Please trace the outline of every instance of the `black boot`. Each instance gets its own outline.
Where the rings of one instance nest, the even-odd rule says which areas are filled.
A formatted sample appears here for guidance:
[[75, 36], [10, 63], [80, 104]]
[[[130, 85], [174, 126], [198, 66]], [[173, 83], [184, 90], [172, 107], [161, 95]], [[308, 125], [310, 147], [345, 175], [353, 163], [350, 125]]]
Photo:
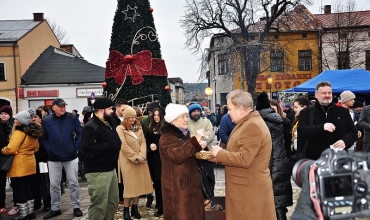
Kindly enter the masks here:
[[125, 212], [123, 214], [124, 220], [131, 220], [131, 218], [129, 212], [129, 207], [124, 207], [123, 211]]
[[287, 220], [286, 214], [287, 210], [286, 209], [282, 209], [278, 208], [277, 210], [276, 208], [276, 212], [277, 220]]
[[136, 205], [132, 204], [131, 211], [131, 216], [135, 217], [136, 219], [140, 219], [141, 217], [140, 212], [139, 214], [137, 203]]
[[154, 196], [152, 194], [148, 194], [146, 197], [147, 199], [146, 206], [147, 208], [151, 208], [153, 201]]

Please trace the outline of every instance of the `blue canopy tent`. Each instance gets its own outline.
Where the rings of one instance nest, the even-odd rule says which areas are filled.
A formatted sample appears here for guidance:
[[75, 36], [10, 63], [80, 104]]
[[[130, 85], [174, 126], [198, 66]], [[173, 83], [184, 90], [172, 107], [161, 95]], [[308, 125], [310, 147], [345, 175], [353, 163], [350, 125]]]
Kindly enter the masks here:
[[349, 69], [345, 70], [326, 70], [313, 78], [293, 88], [287, 89], [282, 92], [306, 92], [310, 95], [314, 95], [315, 91], [316, 84], [321, 81], [326, 81], [330, 82], [332, 86], [332, 90], [333, 94], [339, 94], [346, 90], [349, 90], [356, 94], [370, 94], [370, 73], [364, 69]]

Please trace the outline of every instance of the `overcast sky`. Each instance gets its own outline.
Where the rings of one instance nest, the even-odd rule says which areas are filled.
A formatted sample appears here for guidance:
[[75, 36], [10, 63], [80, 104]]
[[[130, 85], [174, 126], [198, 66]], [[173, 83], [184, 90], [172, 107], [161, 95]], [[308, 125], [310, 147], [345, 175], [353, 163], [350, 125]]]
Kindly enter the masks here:
[[[65, 29], [69, 37], [69, 43], [74, 45], [83, 57], [89, 62], [104, 67], [108, 56], [113, 20], [118, 1], [110, 0], [8, 0], [0, 0], [0, 20], [33, 19], [33, 13], [40, 12], [44, 13], [44, 16], [55, 22]], [[189, 50], [184, 47], [185, 40], [184, 31], [180, 26], [179, 21], [184, 13], [185, 0], [150, 0], [150, 4], [154, 10], [153, 14], [154, 20], [162, 50], [162, 57], [165, 61], [168, 72], [170, 77], [181, 77], [184, 82], [197, 82], [199, 76], [197, 72], [200, 64], [199, 55], [193, 55]], [[315, 0], [315, 5], [309, 8], [312, 13], [320, 13], [319, 9], [320, 5], [333, 4], [333, 1], [323, 0]], [[360, 9], [370, 9], [370, 0], [355, 0]]]

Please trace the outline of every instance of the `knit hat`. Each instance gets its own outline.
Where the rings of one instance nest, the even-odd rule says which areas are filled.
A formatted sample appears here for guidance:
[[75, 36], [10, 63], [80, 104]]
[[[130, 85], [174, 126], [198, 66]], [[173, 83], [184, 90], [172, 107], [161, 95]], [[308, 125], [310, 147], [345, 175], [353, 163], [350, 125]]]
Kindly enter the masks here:
[[[90, 106], [86, 106], [83, 108], [83, 112], [92, 112], [92, 110]], [[98, 98], [98, 100], [99, 100], [99, 99]], [[94, 104], [95, 104], [95, 103], [94, 102]]]
[[355, 94], [350, 91], [345, 91], [340, 94], [340, 98], [342, 103], [345, 103], [353, 99], [355, 99]]
[[[105, 98], [100, 98], [96, 100], [93, 105], [94, 107], [94, 109], [103, 109], [108, 108], [113, 106], [113, 104], [112, 100]], [[91, 113], [91, 110], [90, 111]]]
[[351, 107], [354, 108], [363, 107], [363, 102], [359, 101], [355, 101], [354, 105]]
[[36, 109], [36, 114], [41, 120], [42, 118], [42, 112], [40, 110]]
[[7, 115], [8, 113], [11, 118], [13, 115], [12, 107], [8, 105], [5, 105], [7, 106], [3, 106], [0, 110], [0, 113], [3, 112], [7, 113]]
[[18, 113], [13, 117], [17, 120], [22, 124], [24, 125], [28, 125], [29, 124], [31, 119], [32, 119], [28, 111], [22, 111]]
[[189, 114], [190, 114], [195, 110], [197, 110], [202, 111], [202, 107], [197, 103], [193, 103], [195, 104], [191, 104], [189, 107]]
[[136, 111], [131, 107], [129, 106], [123, 110], [123, 115], [124, 119], [132, 117], [137, 117]]
[[258, 111], [263, 109], [270, 108], [271, 108], [270, 101], [266, 92], [263, 92], [259, 94], [257, 98], [256, 110], [258, 110]]
[[[166, 122], [170, 123], [181, 115], [185, 113], [188, 113], [188, 108], [184, 105], [170, 103], [170, 104], [167, 105], [165, 109], [165, 114], [164, 118]], [[200, 107], [199, 103], [198, 106]]]

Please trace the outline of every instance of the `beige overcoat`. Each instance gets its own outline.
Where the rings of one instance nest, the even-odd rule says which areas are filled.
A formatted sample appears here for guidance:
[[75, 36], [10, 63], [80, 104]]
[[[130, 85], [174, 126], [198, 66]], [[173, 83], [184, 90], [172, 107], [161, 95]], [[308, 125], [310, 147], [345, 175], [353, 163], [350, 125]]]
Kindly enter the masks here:
[[135, 163], [135, 159], [139, 156], [146, 159], [146, 154], [147, 154], [145, 138], [141, 128], [133, 133], [136, 135], [134, 135], [129, 131], [125, 129], [122, 125], [116, 127], [116, 129], [122, 143], [118, 161], [118, 173], [122, 173], [122, 180], [120, 175], [118, 175], [118, 181], [124, 183], [124, 198], [131, 198], [151, 193], [154, 191], [149, 170], [147, 163]]
[[226, 202], [225, 207], [227, 220], [234, 220], [238, 219], [247, 220], [272, 220], [276, 219], [274, 201], [270, 171], [268, 167], [272, 148], [271, 136], [265, 122], [261, 117], [258, 112], [254, 111], [244, 117], [236, 126], [230, 135], [226, 150], [220, 150], [215, 158], [225, 166], [225, 190]]

